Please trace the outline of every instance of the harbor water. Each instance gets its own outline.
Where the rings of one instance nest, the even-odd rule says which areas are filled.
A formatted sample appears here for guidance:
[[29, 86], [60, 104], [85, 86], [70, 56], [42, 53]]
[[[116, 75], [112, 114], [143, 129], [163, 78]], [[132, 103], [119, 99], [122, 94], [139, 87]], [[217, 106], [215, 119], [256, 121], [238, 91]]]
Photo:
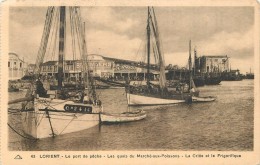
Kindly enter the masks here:
[[[29, 150], [42, 151], [67, 151], [88, 151], [93, 150], [97, 151], [106, 150], [171, 150], [181, 151], [194, 150], [202, 151], [206, 150], [217, 151], [253, 151], [254, 129], [254, 80], [244, 80], [242, 81], [224, 81], [219, 85], [199, 87], [201, 96], [213, 96], [217, 97], [216, 101], [205, 103], [182, 104], [153, 106], [139, 106], [129, 107], [127, 106], [125, 90], [123, 88], [113, 89], [102, 89], [97, 92], [102, 101], [105, 112], [117, 113], [139, 109], [144, 109], [147, 113], [147, 117], [143, 120], [135, 122], [106, 125], [101, 125], [82, 131], [58, 136], [54, 138], [48, 138], [34, 141], [20, 136], [9, 128], [9, 138], [8, 146], [9, 150], [15, 151], [20, 150], [25, 151]], [[9, 113], [9, 124], [18, 132], [22, 133], [21, 120], [19, 113]], [[25, 96], [25, 91], [9, 93], [10, 100]], [[11, 111], [21, 108], [19, 104], [10, 106]]]

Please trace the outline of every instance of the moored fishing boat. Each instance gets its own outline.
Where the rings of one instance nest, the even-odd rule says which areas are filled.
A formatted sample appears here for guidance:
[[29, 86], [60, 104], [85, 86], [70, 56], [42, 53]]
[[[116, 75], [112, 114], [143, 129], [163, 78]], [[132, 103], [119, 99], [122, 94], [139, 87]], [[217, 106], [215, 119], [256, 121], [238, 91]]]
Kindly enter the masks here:
[[[9, 101], [9, 104], [23, 101], [21, 112], [22, 116], [22, 122], [24, 133], [35, 138], [39, 138], [54, 137], [58, 135], [74, 132], [90, 128], [99, 124], [100, 120], [100, 114], [103, 108], [101, 102], [98, 98], [94, 86], [93, 79], [90, 75], [88, 63], [84, 27], [81, 21], [80, 8], [76, 7], [67, 7], [70, 14], [70, 24], [73, 37], [77, 36], [77, 40], [79, 45], [79, 52], [81, 59], [82, 68], [81, 72], [82, 80], [80, 86], [88, 87], [83, 89], [72, 91], [64, 88], [63, 77], [64, 74], [63, 61], [65, 57], [66, 21], [66, 6], [59, 7], [48, 7], [44, 29], [41, 44], [36, 61], [36, 65], [34, 71], [35, 78], [32, 81], [31, 88], [28, 90], [25, 98], [14, 101]], [[46, 52], [48, 40], [51, 32], [60, 39], [55, 40], [58, 44], [58, 69], [58, 84], [56, 90], [46, 90], [42, 84], [40, 74], [41, 70], [40, 67], [43, 62]], [[57, 32], [58, 30], [51, 30], [51, 27], [59, 29], [59, 35]]]
[[[146, 47], [147, 55], [147, 78], [146, 85], [136, 85], [134, 86], [129, 84], [126, 88], [126, 93], [128, 105], [149, 105], [170, 104], [181, 103], [187, 101], [192, 101], [192, 95], [194, 94], [198, 95], [198, 92], [191, 92], [184, 86], [178, 86], [175, 91], [169, 91], [167, 87], [166, 80], [165, 69], [165, 65], [164, 58], [162, 53], [158, 27], [156, 18], [155, 13], [153, 8], [148, 7], [148, 12], [147, 25], [146, 29], [147, 31], [147, 49]], [[154, 56], [157, 62], [159, 70], [159, 83], [158, 85], [151, 83], [151, 78], [150, 67], [151, 63], [150, 56], [152, 51]]]
[[[147, 80], [145, 85], [141, 84], [134, 85], [130, 85], [130, 82], [128, 82], [128, 86], [126, 88], [126, 93], [128, 105], [152, 105], [173, 104], [186, 102], [190, 103], [193, 101], [192, 97], [199, 97], [199, 91], [197, 90], [192, 78], [191, 67], [191, 42], [189, 45], [189, 85], [185, 83], [179, 83], [174, 90], [171, 90], [167, 87], [165, 71], [165, 64], [164, 57], [162, 51], [161, 44], [157, 22], [156, 16], [153, 8], [148, 7], [148, 11], [147, 26], [146, 28], [147, 32], [147, 49], [146, 47], [147, 55], [147, 71], [146, 76], [147, 74], [146, 80]], [[158, 85], [151, 82], [151, 75], [150, 70], [151, 62], [150, 57], [152, 56], [151, 53], [152, 52], [155, 59], [154, 61], [157, 63], [159, 72], [159, 81]], [[194, 101], [198, 101], [198, 99], [194, 99]], [[203, 99], [199, 100], [202, 101]]]

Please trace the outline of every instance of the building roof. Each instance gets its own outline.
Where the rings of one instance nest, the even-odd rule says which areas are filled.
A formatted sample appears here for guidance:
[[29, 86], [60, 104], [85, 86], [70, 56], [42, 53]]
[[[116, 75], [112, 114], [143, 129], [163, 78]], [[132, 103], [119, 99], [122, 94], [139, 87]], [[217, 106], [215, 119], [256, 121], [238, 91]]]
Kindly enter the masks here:
[[9, 56], [12, 55], [16, 56], [20, 61], [25, 62], [25, 61], [19, 58], [19, 55], [13, 52], [9, 52]]
[[204, 55], [200, 57], [213, 58], [230, 58], [226, 55]]
[[101, 55], [97, 54], [88, 54], [88, 60], [90, 60], [103, 61], [104, 59], [105, 58]]
[[56, 65], [57, 61], [48, 61], [46, 62], [45, 62], [42, 64], [40, 65], [43, 66]]

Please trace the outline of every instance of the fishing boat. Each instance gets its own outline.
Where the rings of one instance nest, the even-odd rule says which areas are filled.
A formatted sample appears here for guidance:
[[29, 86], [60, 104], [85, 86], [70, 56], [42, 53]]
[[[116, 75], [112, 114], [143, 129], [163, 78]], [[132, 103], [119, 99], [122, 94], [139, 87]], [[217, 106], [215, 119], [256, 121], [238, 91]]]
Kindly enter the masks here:
[[[38, 139], [42, 138], [53, 137], [64, 134], [84, 130], [98, 125], [100, 121], [100, 114], [102, 111], [102, 106], [101, 102], [98, 98], [94, 87], [93, 80], [90, 75], [87, 55], [84, 26], [81, 20], [80, 11], [80, 7], [68, 7], [63, 6], [59, 7], [48, 7], [44, 29], [40, 47], [36, 61], [34, 72], [35, 78], [32, 83], [31, 87], [28, 91], [25, 98], [18, 100], [8, 102], [11, 103], [16, 103], [23, 100], [21, 114], [22, 112], [22, 125], [25, 134]], [[66, 23], [70, 22], [70, 27], [72, 32], [72, 36], [77, 36], [77, 39], [74, 39], [74, 45], [78, 40], [79, 48], [79, 52], [81, 59], [82, 66], [81, 71], [82, 80], [83, 80], [81, 85], [87, 86], [87, 89], [82, 89], [78, 91], [69, 91], [64, 88], [63, 81], [64, 70], [63, 65], [65, 55]], [[41, 80], [40, 74], [41, 70], [40, 67], [46, 54], [47, 44], [51, 32], [57, 35], [58, 51], [58, 85], [56, 90], [46, 90]], [[69, 13], [70, 21], [66, 21], [66, 13]], [[57, 30], [51, 30], [51, 26], [57, 28]], [[58, 31], [60, 33], [54, 33]]]
[[[200, 100], [198, 99], [199, 95], [199, 91], [197, 90], [192, 78], [191, 59], [191, 42], [190, 40], [189, 49], [189, 84], [180, 82], [177, 84], [175, 89], [171, 89], [167, 87], [165, 71], [165, 65], [164, 56], [163, 56], [161, 43], [156, 16], [153, 8], [148, 7], [148, 11], [147, 26], [146, 28], [147, 32], [147, 49], [146, 47], [147, 55], [147, 62], [146, 85], [131, 85], [128, 81], [126, 88], [126, 93], [128, 105], [155, 105], [172, 104], [181, 103], [188, 102], [186, 103], [198, 102], [209, 101], [210, 99], [201, 98]], [[159, 73], [159, 84], [152, 83], [151, 78], [151, 67], [150, 69], [151, 61], [152, 52], [155, 59], [155, 64], [156, 62], [158, 67]], [[195, 99], [192, 98], [195, 97]]]
[[147, 116], [145, 111], [141, 110], [139, 111], [132, 111], [120, 113], [101, 113], [101, 122], [104, 123], [120, 123], [129, 122], [138, 121], [143, 119]]
[[[148, 11], [147, 26], [146, 28], [147, 32], [147, 49], [146, 47], [147, 55], [147, 75], [146, 80], [147, 80], [145, 85], [131, 85], [129, 84], [126, 88], [126, 93], [128, 105], [153, 105], [170, 104], [174, 104], [179, 103], [188, 102], [192, 101], [192, 95], [198, 96], [198, 91], [190, 92], [193, 90], [189, 90], [187, 84], [179, 84], [176, 88], [176, 90], [168, 90], [166, 82], [164, 57], [161, 49], [161, 45], [158, 27], [156, 16], [153, 8], [148, 7]], [[151, 61], [150, 56], [152, 51], [159, 69], [159, 83], [158, 85], [151, 82], [151, 74], [150, 69]]]

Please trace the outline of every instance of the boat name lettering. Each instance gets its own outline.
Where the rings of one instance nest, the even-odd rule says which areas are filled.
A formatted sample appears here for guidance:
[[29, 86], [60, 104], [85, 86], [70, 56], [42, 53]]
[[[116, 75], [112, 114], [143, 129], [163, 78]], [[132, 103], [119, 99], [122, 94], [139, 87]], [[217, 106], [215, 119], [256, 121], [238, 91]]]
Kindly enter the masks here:
[[79, 112], [92, 113], [92, 107], [90, 106], [85, 106], [77, 105], [73, 105], [65, 104], [64, 107], [65, 112], [66, 111], [75, 112]]

